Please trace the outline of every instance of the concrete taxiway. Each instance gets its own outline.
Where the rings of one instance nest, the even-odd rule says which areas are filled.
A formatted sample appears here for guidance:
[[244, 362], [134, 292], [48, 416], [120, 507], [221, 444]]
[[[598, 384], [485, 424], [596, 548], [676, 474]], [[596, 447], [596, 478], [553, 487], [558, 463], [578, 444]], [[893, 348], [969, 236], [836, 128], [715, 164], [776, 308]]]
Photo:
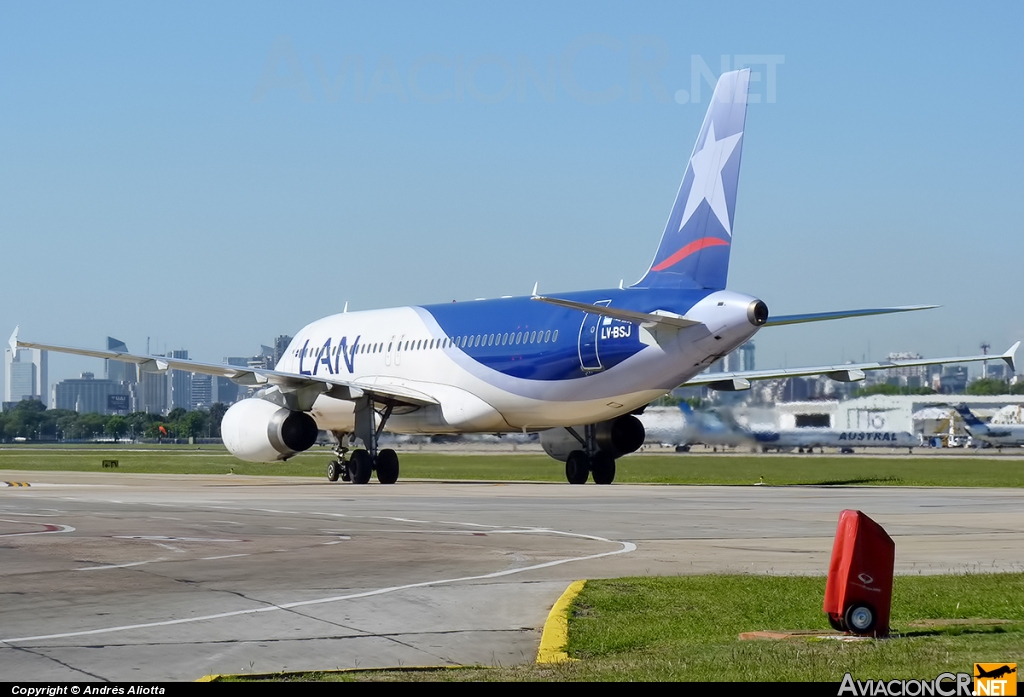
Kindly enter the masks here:
[[720, 487], [412, 482], [355, 486], [298, 478], [100, 473], [30, 473], [5, 471], [0, 480], [30, 484], [0, 489], [0, 673], [7, 680], [187, 680], [211, 673], [437, 664], [507, 664], [533, 661], [546, 612], [570, 581], [580, 578], [720, 572], [795, 574], [824, 574], [839, 510], [858, 507], [880, 522], [897, 541], [897, 573], [1024, 571], [1024, 489]]

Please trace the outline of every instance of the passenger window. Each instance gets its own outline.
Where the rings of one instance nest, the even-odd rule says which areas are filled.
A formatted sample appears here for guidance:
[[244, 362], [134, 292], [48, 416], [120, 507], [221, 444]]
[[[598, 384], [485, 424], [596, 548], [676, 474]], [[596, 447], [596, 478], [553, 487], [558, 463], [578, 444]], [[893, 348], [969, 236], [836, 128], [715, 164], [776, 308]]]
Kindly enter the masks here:
[[533, 331], [531, 334], [530, 341], [531, 344], [536, 342], [537, 331]]
[[558, 337], [558, 329], [554, 330], [552, 337], [552, 341], [555, 342], [557, 341]]

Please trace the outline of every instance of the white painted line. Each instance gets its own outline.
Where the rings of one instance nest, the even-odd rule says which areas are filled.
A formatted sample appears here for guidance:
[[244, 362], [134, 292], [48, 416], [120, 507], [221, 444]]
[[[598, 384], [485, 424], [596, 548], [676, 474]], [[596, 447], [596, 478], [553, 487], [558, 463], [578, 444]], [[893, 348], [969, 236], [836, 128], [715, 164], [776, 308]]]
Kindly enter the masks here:
[[73, 570], [77, 571], [106, 570], [121, 568], [125, 568], [166, 561], [166, 559], [164, 558], [152, 560], [135, 562], [122, 564], [97, 566], [91, 567], [82, 567]]
[[234, 525], [238, 526], [242, 526], [243, 524], [235, 521], [219, 520], [212, 520], [209, 522], [216, 523], [220, 523]]
[[[0, 534], [0, 537], [6, 537], [23, 536], [47, 534], [57, 534], [61, 533], [74, 532], [75, 528], [71, 526], [58, 524], [45, 524], [45, 530], [16, 533]], [[8, 521], [3, 522], [16, 523], [25, 521]]]
[[119, 536], [112, 536], [116, 539], [127, 539], [153, 541], [180, 542], [224, 542], [231, 543], [242, 542], [245, 540], [233, 539], [197, 538], [162, 536], [158, 535], [154, 536], [130, 536], [123, 535]]
[[249, 553], [240, 553], [238, 554], [225, 555], [219, 556], [215, 556], [200, 558], [200, 560], [218, 560], [223, 559], [240, 557], [249, 556]]
[[0, 644], [8, 644], [103, 634], [149, 628], [179, 625], [249, 615], [286, 610], [301, 607], [324, 604], [387, 594], [410, 589], [503, 577], [580, 561], [591, 560], [635, 551], [636, 545], [630, 542], [614, 541], [596, 536], [549, 530], [543, 530], [549, 533], [622, 545], [617, 550], [589, 555], [559, 559], [530, 566], [478, 575], [428, 581], [376, 589], [357, 593], [233, 611], [202, 616], [128, 625], [46, 635], [0, 639]]

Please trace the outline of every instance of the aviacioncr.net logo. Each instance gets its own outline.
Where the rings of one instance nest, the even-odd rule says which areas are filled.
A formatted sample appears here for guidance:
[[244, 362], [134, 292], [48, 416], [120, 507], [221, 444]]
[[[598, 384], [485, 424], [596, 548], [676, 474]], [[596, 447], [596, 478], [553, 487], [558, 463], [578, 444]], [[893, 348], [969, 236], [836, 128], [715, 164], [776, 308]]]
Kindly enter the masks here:
[[887, 680], [854, 680], [849, 672], [845, 674], [838, 692], [838, 696], [849, 695], [860, 697], [890, 696], [895, 697], [966, 697], [976, 695], [972, 690], [972, 676], [968, 673], [951, 673], [945, 672], [930, 680], [905, 680], [899, 679]]

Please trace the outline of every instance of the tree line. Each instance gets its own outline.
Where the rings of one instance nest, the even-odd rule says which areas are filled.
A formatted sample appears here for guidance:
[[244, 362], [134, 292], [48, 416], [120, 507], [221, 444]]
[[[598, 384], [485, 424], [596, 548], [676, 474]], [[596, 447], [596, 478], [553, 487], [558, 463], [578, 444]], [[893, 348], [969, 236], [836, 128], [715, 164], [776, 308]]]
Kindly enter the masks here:
[[215, 403], [207, 410], [188, 411], [178, 407], [164, 416], [140, 412], [122, 415], [107, 415], [92, 413], [80, 414], [72, 410], [47, 409], [41, 401], [27, 400], [18, 403], [13, 409], [0, 413], [0, 442], [13, 442], [16, 438], [31, 441], [60, 441], [108, 438], [115, 440], [156, 439], [219, 438], [222, 419], [228, 407], [221, 403]]

